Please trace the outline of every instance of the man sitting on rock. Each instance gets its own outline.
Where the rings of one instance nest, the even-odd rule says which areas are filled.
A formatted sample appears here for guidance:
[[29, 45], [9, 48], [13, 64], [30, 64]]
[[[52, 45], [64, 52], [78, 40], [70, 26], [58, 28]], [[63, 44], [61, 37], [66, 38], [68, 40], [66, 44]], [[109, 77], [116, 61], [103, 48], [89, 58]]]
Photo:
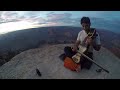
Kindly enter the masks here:
[[[79, 63], [69, 62], [67, 62], [73, 59], [71, 58], [78, 52], [76, 51], [80, 49], [79, 47], [81, 46], [86, 47], [86, 51], [84, 52], [82, 52], [90, 58], [93, 59], [93, 48], [97, 51], [99, 51], [101, 47], [100, 37], [98, 33], [95, 28], [90, 28], [91, 24], [89, 17], [82, 17], [80, 22], [82, 26], [83, 30], [81, 30], [78, 34], [77, 39], [73, 47], [66, 46], [64, 49], [65, 54], [62, 55], [64, 61], [64, 65], [65, 67], [70, 69], [74, 71], [81, 71], [79, 70], [85, 68], [89, 70], [91, 68], [92, 64], [92, 62], [87, 59], [86, 58], [82, 56], [80, 57], [80, 61]], [[93, 35], [91, 38], [89, 35], [89, 34], [91, 31]], [[65, 57], [70, 57], [68, 58]], [[94, 31], [94, 35], [93, 33]], [[65, 61], [66, 59], [67, 61]], [[74, 66], [75, 65], [77, 66]]]

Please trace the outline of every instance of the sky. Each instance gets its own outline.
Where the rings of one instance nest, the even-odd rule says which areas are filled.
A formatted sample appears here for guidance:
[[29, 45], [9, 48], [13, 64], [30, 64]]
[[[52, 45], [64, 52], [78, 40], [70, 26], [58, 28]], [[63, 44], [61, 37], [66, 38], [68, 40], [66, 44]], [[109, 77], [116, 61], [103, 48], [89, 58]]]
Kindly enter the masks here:
[[91, 27], [99, 28], [108, 30], [116, 33], [120, 33], [120, 15], [120, 11], [0, 11], [0, 34], [3, 34], [8, 32], [20, 30], [25, 29], [40, 27], [53, 26], [70, 26], [81, 27], [80, 23], [80, 19], [84, 16], [90, 17], [92, 25]]

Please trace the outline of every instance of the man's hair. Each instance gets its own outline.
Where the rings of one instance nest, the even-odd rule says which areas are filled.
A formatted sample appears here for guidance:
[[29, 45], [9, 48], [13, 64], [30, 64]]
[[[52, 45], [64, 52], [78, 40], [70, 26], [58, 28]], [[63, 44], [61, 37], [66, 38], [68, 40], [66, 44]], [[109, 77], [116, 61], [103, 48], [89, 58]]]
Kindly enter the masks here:
[[89, 17], [82, 17], [81, 20], [81, 24], [84, 23], [86, 23], [91, 24], [90, 19]]

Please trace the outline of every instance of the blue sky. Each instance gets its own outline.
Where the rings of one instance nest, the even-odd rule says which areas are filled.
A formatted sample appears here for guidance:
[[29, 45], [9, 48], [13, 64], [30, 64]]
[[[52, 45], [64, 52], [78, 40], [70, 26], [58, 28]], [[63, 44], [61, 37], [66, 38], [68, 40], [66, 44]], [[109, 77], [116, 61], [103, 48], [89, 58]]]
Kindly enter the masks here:
[[120, 33], [120, 15], [120, 11], [0, 11], [0, 33], [2, 33], [24, 29], [36, 27], [55, 26], [75, 26], [80, 27], [80, 23], [79, 22], [81, 18], [81, 17], [86, 16], [90, 17], [92, 23], [92, 27], [101, 28], [101, 29], [105, 29], [118, 33]]

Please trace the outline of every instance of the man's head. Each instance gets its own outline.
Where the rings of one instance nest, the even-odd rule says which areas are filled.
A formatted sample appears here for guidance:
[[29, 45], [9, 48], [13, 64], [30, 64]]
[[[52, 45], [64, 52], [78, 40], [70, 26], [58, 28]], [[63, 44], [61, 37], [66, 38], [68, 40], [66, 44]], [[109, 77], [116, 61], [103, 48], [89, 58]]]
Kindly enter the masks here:
[[90, 21], [89, 17], [82, 17], [81, 20], [81, 24], [84, 30], [87, 31], [90, 29], [91, 22]]

